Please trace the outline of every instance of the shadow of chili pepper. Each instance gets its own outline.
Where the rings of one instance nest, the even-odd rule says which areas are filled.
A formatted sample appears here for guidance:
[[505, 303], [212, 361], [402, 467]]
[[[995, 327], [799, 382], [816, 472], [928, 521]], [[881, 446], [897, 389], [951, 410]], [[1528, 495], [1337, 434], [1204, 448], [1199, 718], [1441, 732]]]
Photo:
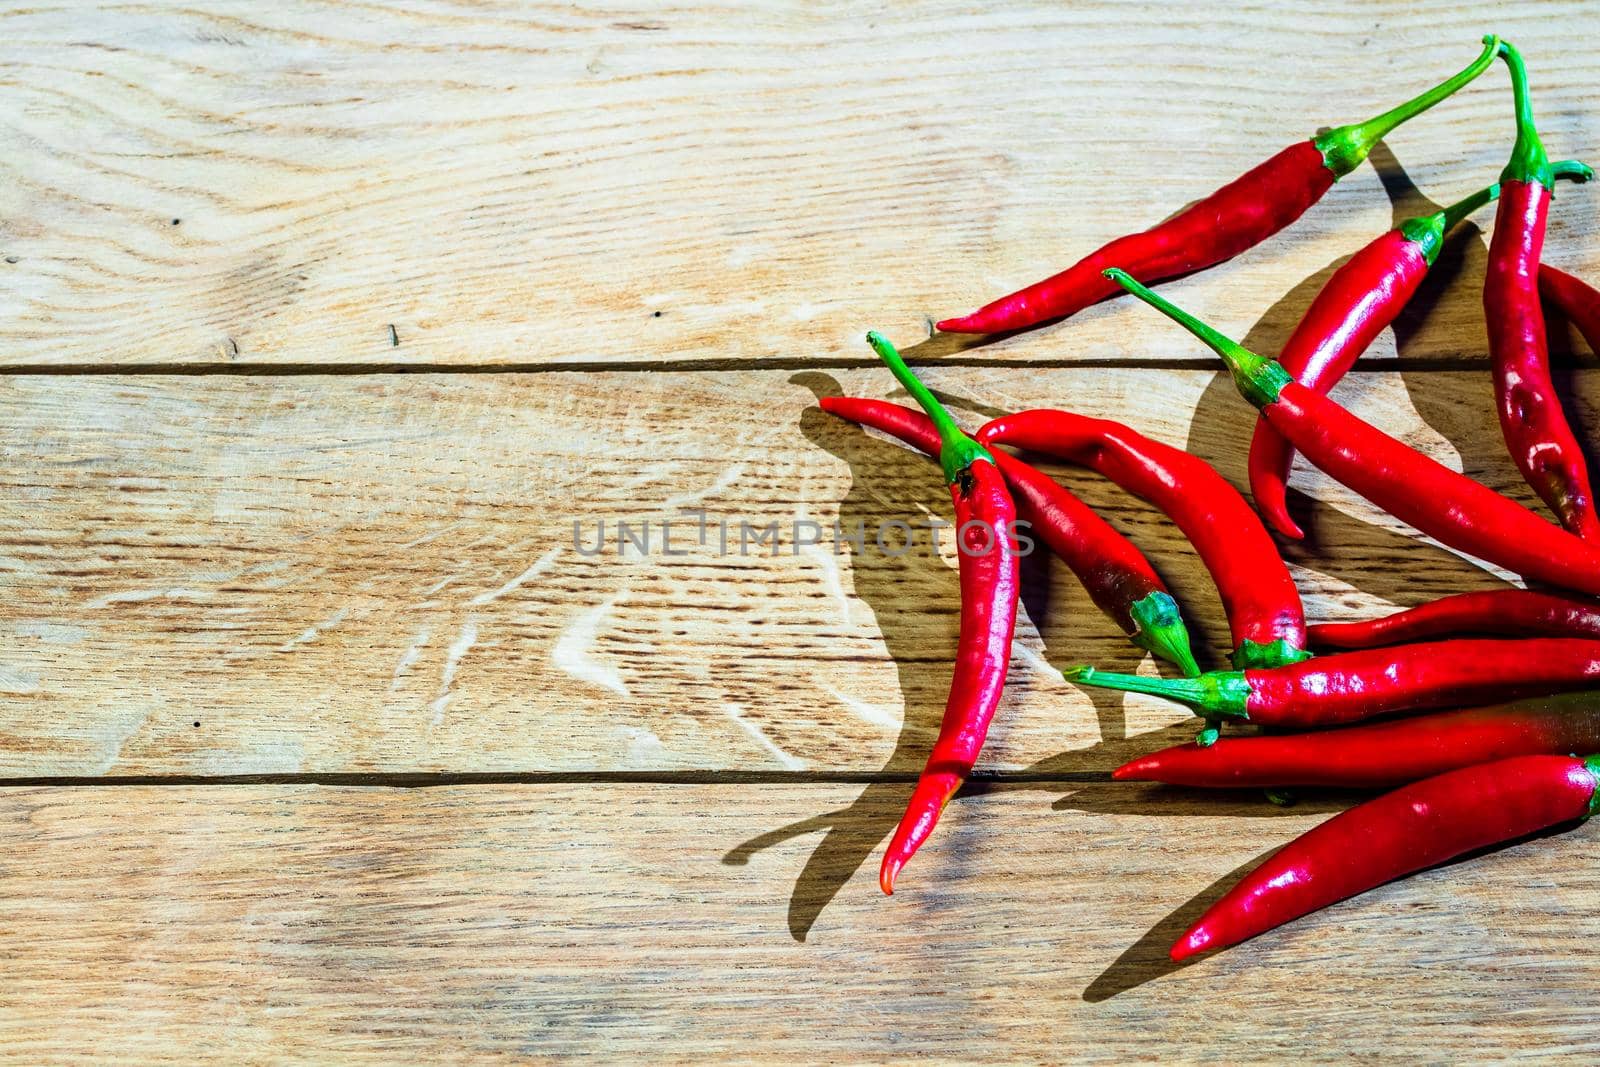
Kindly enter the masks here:
[[1159, 978], [1202, 962], [1205, 957], [1195, 957], [1178, 964], [1171, 960], [1169, 954], [1171, 946], [1205, 910], [1248, 873], [1276, 851], [1274, 847], [1231, 871], [1168, 914], [1127, 949], [1084, 989], [1081, 999], [1090, 1003], [1100, 1003]]
[[1104, 815], [1133, 815], [1176, 818], [1272, 818], [1286, 815], [1333, 814], [1373, 796], [1371, 791], [1319, 789], [1293, 791], [1296, 800], [1287, 806], [1266, 801], [1262, 790], [1184, 788], [1150, 783], [1106, 782], [1082, 785], [1053, 803], [1052, 810]]
[[[880, 771], [911, 776], [920, 770], [941, 718], [951, 665], [928, 663], [929, 651], [954, 647], [958, 626], [959, 585], [956, 573], [941, 566], [930, 566], [925, 545], [897, 557], [872, 548], [850, 557], [855, 596], [870, 606], [897, 672], [904, 703], [903, 723], [895, 748]], [[823, 832], [824, 837], [808, 859], [791, 895], [788, 924], [794, 940], [803, 941], [822, 910], [895, 826], [899, 814], [893, 799], [903, 804], [911, 785], [898, 781], [870, 783], [853, 804], [765, 834], [727, 853], [724, 863], [740, 864], [756, 851], [804, 834]], [[839, 506], [839, 523], [848, 532], [860, 521], [871, 539], [881, 523], [924, 513], [940, 514], [950, 501], [935, 467], [909, 450], [869, 438], [864, 431], [809, 407], [801, 417], [801, 430], [809, 441], [852, 465], [852, 487]], [[790, 379], [824, 395], [840, 393], [836, 380], [823, 373], [802, 373]]]
[[[956, 572], [930, 563], [926, 547], [898, 559], [872, 550], [852, 556], [851, 572], [855, 595], [873, 610], [880, 632], [897, 669], [906, 711], [896, 746], [880, 772], [908, 779], [870, 783], [852, 804], [767, 832], [740, 844], [722, 857], [725, 864], [742, 865], [755, 853], [800, 836], [821, 832], [823, 837], [808, 858], [791, 894], [787, 925], [794, 940], [803, 942], [820, 914], [894, 828], [942, 718], [952, 663], [939, 650], [954, 650], [959, 619], [959, 587]], [[865, 431], [811, 408], [802, 415], [801, 430], [808, 440], [850, 464], [853, 485], [839, 505], [839, 523], [850, 531], [859, 519], [871, 531], [880, 522], [918, 513], [918, 508], [943, 517], [950, 501], [933, 463], [903, 447], [870, 437]], [[1031, 621], [1052, 602], [1053, 582], [1073, 580], [1050, 565], [1048, 553], [1040, 551], [1024, 573], [1024, 603]], [[821, 396], [841, 394], [837, 380], [821, 372], [804, 372], [790, 378]], [[1070, 610], [1056, 613], [1100, 622], [1083, 591], [1075, 589]], [[959, 869], [962, 859], [959, 834], [950, 834], [940, 857], [945, 869]], [[1123, 652], [1100, 656], [1131, 670], [1145, 653], [1129, 645]], [[1015, 705], [1003, 704], [992, 735], [1002, 736]], [[1122, 741], [1121, 700], [1116, 701], [1114, 723], [1101, 722]], [[1121, 648], [1121, 638], [1108, 630], [1108, 647]], [[1037, 788], [1059, 788], [1057, 783], [1039, 783]], [[940, 620], [936, 631], [928, 622], [931, 616]], [[917, 605], [938, 603], [934, 612]]]
[[[1093, 1003], [1102, 1002], [1151, 981], [1191, 966], [1202, 966], [1212, 959], [1224, 957], [1243, 946], [1234, 946], [1215, 954], [1195, 956], [1180, 963], [1173, 962], [1168, 954], [1173, 943], [1210, 907], [1248, 874], [1278, 851], [1276, 846], [1236, 868], [1169, 914], [1128, 949], [1084, 990], [1081, 999]], [[1385, 885], [1396, 886], [1408, 879], [1478, 861], [1504, 851], [1573, 831], [1574, 823], [1542, 829], [1536, 833], [1476, 850]], [[1337, 909], [1362, 907], [1363, 902], [1370, 906], [1381, 906], [1385, 887], [1379, 886], [1368, 892], [1330, 906]], [[1263, 934], [1259, 940], [1270, 946], [1270, 939], [1294, 928], [1297, 923], [1312, 919], [1321, 912], [1315, 912]]]

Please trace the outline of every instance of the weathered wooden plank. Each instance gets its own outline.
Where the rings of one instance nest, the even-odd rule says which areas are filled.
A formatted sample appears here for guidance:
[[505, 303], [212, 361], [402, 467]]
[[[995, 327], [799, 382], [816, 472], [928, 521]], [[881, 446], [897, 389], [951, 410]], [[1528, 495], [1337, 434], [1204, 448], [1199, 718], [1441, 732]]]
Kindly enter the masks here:
[[[1532, 64], [1545, 140], [1559, 156], [1600, 156], [1584, 103], [1600, 95], [1600, 51], [1584, 31], [1600, 18], [1596, 3], [1545, 3], [1485, 16], [1453, 4], [1346, 0], [1320, 5], [1189, 5], [1154, 19], [1138, 6], [1030, 4], [981, 11], [961, 2], [870, 8], [797, 4], [581, 10], [540, 6], [310, 4], [99, 7], [33, 4], [3, 14], [5, 114], [0, 130], [0, 359], [6, 365], [184, 363], [501, 363], [804, 360], [861, 356], [860, 331], [874, 324], [909, 344], [938, 319], [1045, 275], [1112, 235], [1153, 222], [1319, 127], [1368, 118], [1463, 65], [1491, 30], [1518, 40]], [[1183, 300], [1265, 346], [1280, 341], [1332, 264], [1431, 198], [1447, 202], [1493, 179], [1508, 152], [1512, 113], [1500, 70], [1395, 135], [1376, 163], [1350, 177], [1290, 233], [1219, 271], [1174, 287]], [[1084, 313], [1067, 328], [1007, 340], [986, 351], [1015, 360], [1195, 356], [1183, 336], [1122, 305]], [[1476, 357], [1484, 346], [1477, 292], [1484, 241], [1471, 236], [1400, 331], [1404, 356]], [[1600, 277], [1595, 197], [1565, 191], [1552, 225], [1551, 258]]]
[[161, 1062], [197, 1055], [391, 1061], [398, 1056], [538, 1059], [582, 1053], [681, 1061], [720, 1058], [882, 1059], [885, 1049], [946, 1059], [1107, 1061], [1178, 1056], [1222, 1062], [1397, 1057], [1454, 1061], [1551, 1052], [1591, 1060], [1596, 1053], [1600, 883], [1585, 830], [1535, 841], [1392, 885], [1213, 958], [1174, 970], [1163, 953], [1175, 933], [1259, 857], [1326, 816], [1324, 802], [1284, 811], [1261, 802], [1188, 797], [1121, 786], [1009, 788], [958, 801], [892, 901], [877, 894], [869, 853], [893, 824], [903, 787], [582, 786], [402, 790], [187, 788], [5, 790], [0, 802], [9, 847], [0, 875], [7, 971], [0, 1028], [11, 1056], [38, 1062], [92, 1057]]
[[[818, 393], [886, 394], [893, 380], [880, 371], [278, 377], [13, 377], [0, 380], [0, 688], [0, 772], [7, 775], [680, 769], [916, 771], [941, 715], [957, 621], [957, 591], [948, 533], [935, 560], [926, 519], [947, 515], [948, 496], [929, 463], [816, 410]], [[1054, 668], [1078, 662], [1134, 670], [1142, 659], [1092, 607], [1065, 570], [1042, 554], [1032, 562], [1012, 681], [985, 763], [997, 769], [1105, 770], [1151, 741], [1125, 739], [1184, 720], [1158, 701], [1077, 691]], [[1223, 377], [1205, 371], [934, 369], [926, 377], [964, 413], [1065, 401], [1088, 413], [1111, 414], [1213, 460], [1239, 484], [1252, 415]], [[1504, 580], [1430, 544], [1317, 477], [1297, 481], [1326, 502], [1308, 515], [1313, 541], [1290, 552], [1313, 617], [1349, 616]], [[1485, 374], [1355, 375], [1339, 394], [1370, 418], [1521, 499], [1531, 500], [1502, 453]], [[1152, 555], [1207, 641], [1201, 655], [1218, 664], [1228, 639], [1214, 590], [1178, 534], [1154, 510], [1092, 479], [1069, 480]], [[794, 520], [867, 531], [864, 547], [796, 544]], [[1580, 423], [1599, 426], [1600, 376], [1576, 375]], [[617, 521], [651, 525], [651, 553], [616, 547]], [[739, 526], [776, 523], [783, 543], [739, 550]], [[914, 551], [897, 557], [875, 546], [875, 530], [897, 549], [896, 521], [918, 527]], [[683, 509], [704, 509], [709, 526], [704, 546]], [[676, 520], [671, 556], [662, 551], [660, 523]], [[609, 544], [592, 556], [596, 525], [605, 521]], [[716, 530], [724, 520], [732, 533], [724, 554]]]

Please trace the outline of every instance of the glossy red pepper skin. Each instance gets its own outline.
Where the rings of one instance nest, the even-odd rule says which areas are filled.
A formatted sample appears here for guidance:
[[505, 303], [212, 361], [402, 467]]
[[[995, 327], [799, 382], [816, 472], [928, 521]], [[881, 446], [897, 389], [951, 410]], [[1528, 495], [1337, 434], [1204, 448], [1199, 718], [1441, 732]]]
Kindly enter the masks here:
[[1245, 710], [1250, 720], [1266, 725], [1306, 728], [1338, 725], [1389, 713], [1513, 699], [1600, 685], [1600, 641], [1554, 638], [1537, 640], [1468, 639], [1345, 652], [1279, 668], [1244, 672], [1251, 691]]
[[[1012, 491], [1020, 514], [1076, 575], [1095, 604], [1135, 642], [1178, 665], [1186, 674], [1199, 674], [1180, 615], [1163, 628], [1157, 629], [1142, 613], [1153, 605], [1166, 604], [1177, 617], [1176, 602], [1144, 554], [1074, 495], [1036, 468], [1001, 451], [991, 453]], [[861, 398], [824, 397], [819, 404], [831, 414], [885, 432], [930, 455], [937, 455], [941, 444], [934, 425], [924, 414], [897, 404]]]
[[1300, 595], [1269, 534], [1243, 497], [1211, 466], [1194, 455], [1151, 439], [1119, 423], [1058, 410], [1040, 409], [998, 417], [979, 429], [975, 437], [983, 444], [1005, 444], [1061, 458], [1097, 471], [1127, 491], [1154, 504], [1181, 529], [1214, 579], [1230, 624], [1236, 666], [1274, 665], [1306, 658], [1306, 623]]
[[1538, 278], [1551, 192], [1558, 175], [1585, 182], [1594, 176], [1590, 167], [1574, 161], [1551, 165], [1534, 123], [1527, 72], [1519, 51], [1506, 41], [1497, 46], [1510, 74], [1514, 92], [1517, 138], [1500, 180], [1502, 194], [1488, 257], [1483, 296], [1499, 420], [1511, 456], [1524, 477], [1570, 531], [1591, 542], [1600, 537], [1600, 517], [1596, 511], [1585, 458], [1569, 426], [1551, 380], [1544, 315], [1538, 293]]
[[[1406, 307], [1431, 266], [1427, 247], [1398, 230], [1391, 230], [1359, 251], [1330, 278], [1304, 315], [1279, 355], [1279, 362], [1304, 386], [1325, 393]], [[1265, 419], [1259, 419], [1250, 445], [1248, 468], [1252, 497], [1269, 525], [1285, 536], [1299, 540], [1305, 533], [1290, 515], [1285, 493], [1295, 450]]]
[[1284, 386], [1275, 402], [1262, 409], [1268, 421], [1320, 469], [1391, 514], [1445, 544], [1539, 581], [1600, 596], [1600, 551], [1511, 500], [1420, 453], [1365, 422], [1336, 403], [1294, 382]]
[[1107, 267], [1120, 266], [1153, 280], [1167, 280], [1210, 267], [1248, 250], [1296, 220], [1334, 185], [1335, 176], [1312, 140], [1295, 143], [1172, 218], [1145, 231], [1113, 240], [1062, 272], [992, 302], [966, 316], [940, 321], [937, 330], [953, 333], [994, 333], [1021, 329], [1072, 314], [1120, 293], [1120, 289], [1102, 276]]
[[1541, 297], [1548, 303], [1552, 304], [1574, 325], [1595, 354], [1600, 354], [1600, 292], [1578, 278], [1547, 264], [1540, 264], [1538, 282]]
[[1598, 785], [1593, 764], [1572, 756], [1530, 755], [1463, 768], [1408, 785], [1342, 813], [1302, 835], [1259, 866], [1207, 910], [1171, 948], [1174, 961], [1236, 944], [1300, 917], [1400, 877], [1498, 843], [1514, 840], [1551, 827], [1590, 817]]
[[1484, 302], [1499, 419], [1510, 454], [1526, 480], [1554, 511], [1567, 529], [1591, 542], [1600, 537], [1600, 517], [1596, 513], [1586, 460], [1565, 416], [1550, 374], [1545, 321], [1538, 291], [1539, 262], [1543, 246], [1551, 190], [1538, 182], [1505, 181], [1488, 258]]
[[1240, 392], [1309, 462], [1391, 514], [1442, 543], [1548, 584], [1600, 596], [1600, 550], [1494, 491], [1403, 444], [1322, 395], [1296, 382], [1281, 365], [1250, 351], [1117, 269], [1111, 272], [1120, 285], [1183, 326], [1224, 359]]
[[1183, 786], [1213, 788], [1273, 788], [1293, 786], [1384, 789], [1463, 767], [1521, 755], [1600, 751], [1600, 693], [1572, 693], [1487, 707], [1450, 711], [1309, 733], [1225, 737], [1208, 747], [1191, 744], [1174, 746], [1134, 759], [1112, 772], [1115, 780], [1151, 781]]
[[1104, 672], [1082, 666], [1066, 673], [1069, 679], [1093, 686], [1148, 693], [1184, 702], [1207, 716], [1239, 717], [1267, 726], [1307, 729], [1337, 726], [1392, 713], [1515, 699], [1600, 686], [1600, 641], [1563, 638], [1531, 640], [1466, 639], [1345, 652], [1274, 668], [1204, 674], [1194, 678], [1153, 678]]
[[1518, 589], [1508, 589], [1457, 594], [1373, 620], [1316, 624], [1307, 628], [1313, 648], [1364, 649], [1473, 634], [1537, 637], [1570, 637], [1600, 640], [1600, 603], [1585, 599]]
[[867, 342], [928, 415], [939, 440], [939, 462], [951, 491], [955, 520], [961, 612], [956, 658], [947, 704], [935, 744], [905, 811], [886, 849], [879, 872], [881, 890], [891, 895], [899, 872], [932, 833], [947, 803], [973, 769], [1000, 699], [1008, 671], [1020, 586], [1019, 565], [1015, 542], [1016, 508], [992, 453], [963, 432], [928, 388], [916, 377], [890, 342], [875, 331], [868, 333]]
[[[891, 895], [899, 871], [932, 833], [946, 804], [973, 770], [1001, 696], [1009, 664], [1020, 584], [1018, 561], [1011, 536], [1017, 513], [997, 466], [980, 461], [970, 465], [970, 482], [950, 485], [959, 542], [958, 564], [962, 609], [955, 667], [946, 709], [934, 747], [887, 849], [880, 870], [880, 888]], [[1005, 530], [1005, 536], [990, 536], [988, 531]]]
[[[1312, 304], [1279, 355], [1278, 363], [1304, 386], [1326, 395], [1383, 330], [1388, 327], [1411, 300], [1436, 258], [1450, 229], [1481, 207], [1500, 196], [1501, 186], [1497, 183], [1433, 214], [1410, 219], [1363, 248], [1333, 275]], [[1285, 536], [1298, 540], [1305, 535], [1287, 509], [1286, 489], [1295, 450], [1264, 418], [1258, 420], [1250, 451], [1248, 467], [1252, 493], [1268, 524]], [[1582, 167], [1569, 162], [1559, 165], [1560, 176], [1575, 180], [1582, 175]]]
[[1478, 76], [1493, 63], [1500, 42], [1486, 37], [1484, 52], [1464, 70], [1400, 106], [1363, 123], [1339, 127], [1310, 140], [1291, 145], [1232, 182], [1148, 230], [1115, 239], [1062, 272], [988, 304], [967, 315], [938, 322], [939, 331], [959, 333], [991, 333], [1017, 330], [1073, 314], [1118, 293], [1102, 276], [1104, 269], [1118, 266], [1150, 281], [1174, 278], [1221, 263], [1262, 242], [1297, 219], [1341, 177], [1359, 165], [1377, 141], [1404, 122], [1439, 102]]

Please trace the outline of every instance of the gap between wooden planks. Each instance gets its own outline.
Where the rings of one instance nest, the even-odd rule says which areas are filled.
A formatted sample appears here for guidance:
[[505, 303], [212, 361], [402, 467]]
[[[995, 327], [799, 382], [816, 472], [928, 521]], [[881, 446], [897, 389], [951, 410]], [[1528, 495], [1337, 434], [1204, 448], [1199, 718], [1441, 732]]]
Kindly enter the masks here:
[[[687, 507], [757, 526], [803, 519], [848, 527], [944, 515], [949, 500], [930, 463], [819, 412], [814, 399], [829, 392], [882, 396], [894, 385], [884, 371], [273, 378], [269, 389], [245, 377], [33, 377], [0, 378], [0, 555], [8, 592], [0, 607], [0, 775], [24, 779], [102, 776], [661, 772], [914, 773], [943, 707], [958, 611], [954, 572], [924, 533], [910, 555], [787, 544], [741, 557], [679, 535], [688, 556], [586, 555], [572, 546], [574, 521], [591, 547], [595, 523], [678, 519]], [[1043, 553], [1029, 563], [1028, 596], [1008, 692], [983, 767], [1039, 775], [1101, 774], [1138, 751], [1190, 729], [1188, 712], [1153, 699], [1086, 693], [1063, 682], [1058, 668], [1078, 662], [1137, 670], [1143, 658], [1087, 602], [1074, 580]], [[1253, 414], [1217, 372], [1060, 369], [1034, 372], [934, 367], [925, 376], [967, 418], [1055, 401], [1120, 419], [1213, 461], [1239, 485]], [[1287, 550], [1313, 618], [1351, 617], [1506, 580], [1420, 538], [1309, 470], [1295, 484], [1321, 502], [1308, 512], [1312, 543]], [[1410, 442], [1531, 504], [1501, 445], [1483, 372], [1357, 375], [1339, 397]], [[1213, 586], [1169, 521], [1094, 479], [1069, 473], [1070, 483], [1146, 549], [1178, 593], [1210, 663], [1220, 663], [1228, 640]], [[1577, 424], [1599, 427], [1600, 375], [1574, 375]]]

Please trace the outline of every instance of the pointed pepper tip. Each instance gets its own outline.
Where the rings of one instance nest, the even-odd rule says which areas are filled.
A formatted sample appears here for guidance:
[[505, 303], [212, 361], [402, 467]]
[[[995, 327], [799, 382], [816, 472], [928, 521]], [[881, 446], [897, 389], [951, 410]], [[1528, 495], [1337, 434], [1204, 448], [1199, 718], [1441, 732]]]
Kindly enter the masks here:
[[1114, 781], [1137, 780], [1144, 780], [1142, 776], [1145, 769], [1146, 757], [1139, 757], [1120, 766], [1112, 771], [1111, 776]]
[[881, 891], [887, 896], [892, 896], [894, 892], [894, 886], [899, 872], [903, 866], [903, 860], [886, 858], [880, 869], [879, 883]]

